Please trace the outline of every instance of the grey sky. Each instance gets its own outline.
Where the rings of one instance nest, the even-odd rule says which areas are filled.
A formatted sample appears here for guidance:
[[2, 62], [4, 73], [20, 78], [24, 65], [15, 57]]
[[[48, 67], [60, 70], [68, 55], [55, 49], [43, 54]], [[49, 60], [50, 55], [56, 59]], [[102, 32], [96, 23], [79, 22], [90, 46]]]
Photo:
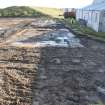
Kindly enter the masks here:
[[42, 6], [51, 7], [64, 8], [68, 8], [66, 7], [71, 8], [73, 7], [76, 8], [80, 7], [78, 8], [91, 4], [93, 0], [0, 0], [0, 8], [2, 8], [10, 6], [17, 6], [15, 5], [19, 6], [22, 5], [22, 6], [26, 5], [24, 6]]

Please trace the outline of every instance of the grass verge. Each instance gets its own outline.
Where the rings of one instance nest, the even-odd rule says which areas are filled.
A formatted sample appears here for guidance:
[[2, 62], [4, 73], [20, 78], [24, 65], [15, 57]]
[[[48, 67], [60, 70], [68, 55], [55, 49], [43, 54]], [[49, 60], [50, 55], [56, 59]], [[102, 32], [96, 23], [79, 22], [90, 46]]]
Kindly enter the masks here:
[[86, 35], [90, 37], [98, 38], [102, 40], [105, 40], [105, 32], [96, 32], [92, 29], [88, 27], [82, 26], [76, 21], [72, 24], [71, 22], [71, 18], [67, 18], [69, 19], [65, 19], [65, 24], [69, 27], [76, 33], [80, 35], [84, 35], [85, 36]]

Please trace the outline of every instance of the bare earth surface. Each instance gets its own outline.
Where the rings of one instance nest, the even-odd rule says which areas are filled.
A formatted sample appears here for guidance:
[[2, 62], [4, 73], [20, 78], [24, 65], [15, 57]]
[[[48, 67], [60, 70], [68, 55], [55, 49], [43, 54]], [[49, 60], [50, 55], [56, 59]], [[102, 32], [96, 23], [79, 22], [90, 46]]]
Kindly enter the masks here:
[[[0, 19], [0, 26], [1, 30], [0, 31], [2, 38], [0, 50], [0, 105], [96, 105], [101, 102], [97, 89], [99, 87], [103, 89], [105, 88], [105, 43], [82, 37], [79, 38], [71, 33], [63, 24], [56, 22], [52, 20], [34, 19], [30, 19]], [[9, 25], [9, 31], [2, 31], [7, 29]], [[13, 32], [11, 34], [11, 28]], [[20, 25], [25, 24], [22, 26]]]

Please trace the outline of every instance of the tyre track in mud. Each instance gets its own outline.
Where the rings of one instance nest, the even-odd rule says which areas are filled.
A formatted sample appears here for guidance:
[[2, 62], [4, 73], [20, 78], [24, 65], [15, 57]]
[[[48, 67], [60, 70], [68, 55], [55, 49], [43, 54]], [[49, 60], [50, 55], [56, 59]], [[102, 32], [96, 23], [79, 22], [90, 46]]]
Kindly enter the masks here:
[[[78, 47], [74, 48], [70, 47], [67, 48], [63, 47], [52, 47], [50, 46], [46, 47], [42, 47], [38, 46], [36, 47], [30, 46], [32, 47], [25, 46], [22, 47], [12, 46], [11, 43], [17, 41], [18, 38], [15, 37], [14, 39], [11, 39], [10, 43], [6, 44], [5, 47], [1, 47], [0, 50], [0, 90], [1, 88], [0, 95], [0, 105], [55, 105], [86, 105], [98, 103], [99, 99], [97, 96], [96, 86], [97, 87], [99, 86], [104, 88], [105, 86], [104, 82], [105, 80], [104, 76], [105, 74], [105, 65], [104, 67], [105, 59], [105, 45], [103, 42], [103, 44], [94, 40], [83, 38], [80, 39], [82, 44], [85, 46], [83, 47]], [[49, 32], [55, 32], [63, 28], [64, 30], [64, 27], [61, 23], [58, 28], [55, 24], [55, 26], [40, 27], [36, 28], [36, 24], [35, 27], [30, 23], [28, 27], [25, 27], [26, 31], [18, 35], [23, 35], [25, 38], [25, 33], [29, 31], [30, 27], [36, 30], [39, 30], [39, 34], [34, 32], [31, 34], [35, 34], [35, 36], [27, 37], [24, 42], [23, 44], [27, 43], [28, 42], [34, 42], [38, 40], [39, 41], [44, 38], [48, 36], [45, 35], [48, 34], [49, 36]], [[61, 31], [60, 35], [63, 34]], [[40, 30], [42, 30], [41, 34]], [[23, 31], [24, 27], [22, 30]], [[31, 31], [29, 34], [30, 35]]]

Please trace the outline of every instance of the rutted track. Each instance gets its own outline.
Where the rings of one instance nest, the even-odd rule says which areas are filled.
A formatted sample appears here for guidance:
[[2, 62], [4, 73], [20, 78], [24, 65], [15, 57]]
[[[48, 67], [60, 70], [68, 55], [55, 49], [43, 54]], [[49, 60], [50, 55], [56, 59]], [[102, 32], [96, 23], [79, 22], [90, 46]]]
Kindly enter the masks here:
[[15, 37], [16, 37], [24, 32], [26, 27], [30, 24], [30, 21], [23, 21], [23, 22], [18, 24], [14, 27], [2, 30], [0, 33], [0, 45], [11, 43], [13, 41], [15, 41]]
[[[5, 47], [0, 46], [0, 105], [88, 105], [93, 104], [93, 105], [99, 102], [100, 101], [98, 97], [97, 96], [97, 92], [96, 88], [99, 87], [105, 88], [105, 82], [104, 84], [105, 78], [105, 65], [104, 67], [105, 59], [105, 43], [101, 43], [94, 40], [82, 38], [80, 39], [82, 44], [85, 47], [73, 47], [73, 48], [69, 46], [67, 47], [46, 46], [42, 47], [38, 46], [37, 47], [33, 46], [24, 46], [27, 43], [35, 44], [35, 42], [36, 42], [48, 39], [50, 35], [52, 36], [51, 32], [52, 33], [56, 33], [52, 35], [58, 35], [58, 34], [62, 36], [66, 34], [68, 32], [64, 32], [65, 28], [64, 25], [54, 23], [52, 27], [51, 25], [46, 26], [42, 26], [40, 27], [39, 21], [33, 21], [29, 23], [27, 24], [29, 25], [22, 26], [22, 28], [18, 27], [20, 31], [17, 30], [16, 33], [20, 33], [19, 36], [15, 34], [11, 35], [12, 34], [7, 34], [11, 37], [8, 37], [6, 41], [10, 43], [7, 44], [3, 42], [4, 46]], [[16, 42], [22, 42], [23, 46], [21, 47], [12, 44]], [[24, 28], [25, 30], [26, 31], [22, 32]], [[44, 23], [43, 21], [40, 22]]]
[[30, 49], [26, 48], [26, 49], [21, 48], [17, 48], [5, 47], [0, 49], [0, 81], [0, 105], [30, 105], [31, 101], [32, 102], [33, 91], [32, 89], [34, 81], [36, 77], [37, 71], [37, 65], [40, 59], [40, 50], [38, 49]]

